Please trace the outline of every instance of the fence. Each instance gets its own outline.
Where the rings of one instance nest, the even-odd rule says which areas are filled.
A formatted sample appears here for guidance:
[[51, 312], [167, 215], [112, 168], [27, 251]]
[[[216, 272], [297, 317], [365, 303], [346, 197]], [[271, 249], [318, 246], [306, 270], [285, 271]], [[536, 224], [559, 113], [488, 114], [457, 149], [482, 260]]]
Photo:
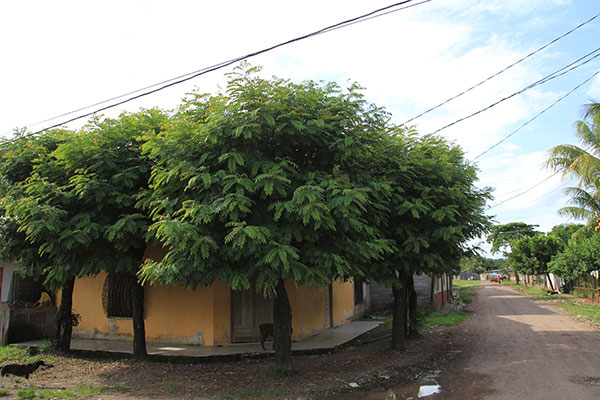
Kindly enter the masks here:
[[573, 281], [573, 289], [576, 295], [584, 296], [594, 302], [600, 303], [600, 284], [599, 280], [591, 276], [584, 276], [586, 277], [579, 278]]

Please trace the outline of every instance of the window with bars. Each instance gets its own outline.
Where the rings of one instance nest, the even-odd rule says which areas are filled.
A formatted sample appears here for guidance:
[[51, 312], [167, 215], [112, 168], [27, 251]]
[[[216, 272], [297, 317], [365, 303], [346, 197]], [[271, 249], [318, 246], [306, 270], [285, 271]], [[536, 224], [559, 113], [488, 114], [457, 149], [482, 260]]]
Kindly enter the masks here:
[[14, 271], [13, 274], [10, 289], [9, 288], [8, 302], [10, 306], [23, 307], [33, 304], [40, 298], [43, 288], [42, 283], [32, 277], [22, 276], [19, 271]]
[[133, 287], [136, 283], [133, 275], [125, 273], [112, 273], [107, 275], [103, 288], [102, 299], [104, 310], [108, 318], [132, 318], [132, 291]]

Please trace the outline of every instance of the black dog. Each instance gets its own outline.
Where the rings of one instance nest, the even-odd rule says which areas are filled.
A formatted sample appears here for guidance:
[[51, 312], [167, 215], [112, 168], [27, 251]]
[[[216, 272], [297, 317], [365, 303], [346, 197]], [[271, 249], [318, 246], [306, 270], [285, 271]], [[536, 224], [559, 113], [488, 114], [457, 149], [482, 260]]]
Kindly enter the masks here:
[[0, 371], [0, 375], [3, 381], [5, 376], [16, 376], [25, 378], [28, 387], [29, 385], [29, 375], [36, 371], [40, 367], [52, 368], [54, 365], [44, 363], [44, 361], [40, 360], [33, 363], [25, 364], [10, 364], [3, 366]]

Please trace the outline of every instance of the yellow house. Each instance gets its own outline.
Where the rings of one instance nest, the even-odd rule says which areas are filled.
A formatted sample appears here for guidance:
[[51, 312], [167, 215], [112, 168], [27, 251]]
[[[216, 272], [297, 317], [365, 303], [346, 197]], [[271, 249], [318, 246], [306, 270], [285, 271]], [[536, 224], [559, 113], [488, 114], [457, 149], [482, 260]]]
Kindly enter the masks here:
[[[268, 322], [272, 322], [272, 300], [265, 299], [252, 290], [234, 291], [221, 282], [215, 281], [211, 286], [190, 290], [183, 287], [145, 286], [145, 328], [147, 341], [215, 346], [241, 342], [252, 342], [260, 339], [259, 325]], [[130, 339], [133, 335], [129, 297], [131, 281], [126, 275], [100, 273], [96, 276], [76, 280], [73, 295], [73, 311], [81, 316], [80, 322], [73, 332], [73, 336], [81, 338]], [[298, 286], [293, 282], [286, 283], [292, 314], [293, 340], [299, 340], [348, 322], [364, 310], [362, 284], [359, 291], [352, 282], [335, 281], [326, 288]], [[146, 253], [146, 258], [159, 259], [165, 254], [161, 249], [149, 248]]]

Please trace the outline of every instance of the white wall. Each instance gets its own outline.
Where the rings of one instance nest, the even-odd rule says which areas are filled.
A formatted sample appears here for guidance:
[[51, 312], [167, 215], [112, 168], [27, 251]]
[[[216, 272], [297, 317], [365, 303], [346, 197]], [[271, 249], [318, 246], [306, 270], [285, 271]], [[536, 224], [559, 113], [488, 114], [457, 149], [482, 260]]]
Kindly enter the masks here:
[[17, 264], [0, 260], [0, 265], [3, 269], [2, 283], [2, 287], [0, 301], [5, 302], [7, 301], [11, 284], [13, 275], [13, 272], [20, 269], [20, 266]]

